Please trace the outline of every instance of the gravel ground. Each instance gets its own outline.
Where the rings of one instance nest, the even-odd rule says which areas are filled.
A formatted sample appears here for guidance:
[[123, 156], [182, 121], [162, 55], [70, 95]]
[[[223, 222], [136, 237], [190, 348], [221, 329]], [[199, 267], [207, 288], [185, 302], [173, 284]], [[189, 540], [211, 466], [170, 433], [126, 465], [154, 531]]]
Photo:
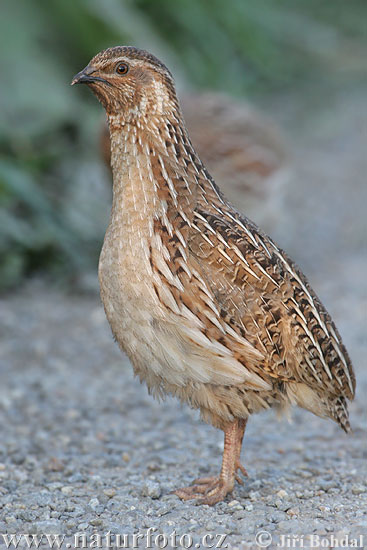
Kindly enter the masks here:
[[[299, 409], [294, 411], [292, 423], [277, 420], [272, 411], [251, 418], [244, 441], [242, 457], [250, 476], [226, 501], [211, 508], [182, 502], [169, 492], [192, 481], [195, 477], [219, 471], [222, 447], [222, 433], [200, 422], [197, 413], [169, 399], [163, 403], [155, 402], [132, 376], [132, 370], [113, 342], [97, 295], [71, 296], [38, 280], [0, 301], [0, 533], [62, 534], [72, 546], [75, 533], [85, 533], [84, 547], [105, 547], [110, 541], [102, 537], [108, 532], [129, 536], [129, 540], [120, 539], [120, 546], [133, 547], [132, 535], [152, 529], [152, 542], [168, 547], [188, 547], [191, 536], [195, 547], [220, 544], [219, 534], [227, 535], [221, 546], [242, 549], [264, 547], [275, 548], [277, 541], [296, 549], [307, 543], [307, 536], [318, 534], [324, 548], [335, 538], [350, 537], [347, 547], [352, 547], [352, 539], [363, 536], [367, 549], [367, 475], [366, 412], [367, 372], [365, 361], [366, 294], [365, 289], [366, 258], [362, 226], [364, 222], [367, 124], [365, 101], [362, 95], [345, 108], [345, 98], [327, 108], [337, 116], [331, 125], [320, 118], [316, 137], [308, 119], [300, 137], [296, 130], [300, 107], [289, 104], [280, 121], [292, 129], [297, 177], [289, 189], [287, 218], [274, 229], [275, 236], [301, 264], [337, 322], [355, 364], [358, 384], [357, 398], [351, 407], [352, 436], [346, 436], [337, 426]], [[149, 539], [135, 540], [135, 547], [149, 548]], [[6, 546], [0, 534], [0, 549]], [[359, 538], [353, 546], [363, 547]], [[168, 538], [175, 531], [178, 538]]]

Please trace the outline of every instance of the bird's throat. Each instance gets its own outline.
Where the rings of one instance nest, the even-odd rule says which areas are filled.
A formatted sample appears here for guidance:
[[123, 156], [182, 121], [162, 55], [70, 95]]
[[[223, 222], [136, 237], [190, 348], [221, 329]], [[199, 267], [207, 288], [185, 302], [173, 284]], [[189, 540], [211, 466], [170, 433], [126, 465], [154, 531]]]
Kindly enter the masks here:
[[156, 219], [162, 215], [162, 211], [171, 208], [177, 209], [181, 202], [185, 208], [196, 192], [197, 182], [200, 175], [200, 162], [188, 139], [187, 134], [182, 131], [182, 125], [168, 118], [163, 121], [157, 118], [150, 121], [149, 127], [145, 124], [143, 119], [138, 119], [132, 122], [128, 122], [122, 118], [110, 117], [109, 122], [111, 145], [111, 163], [113, 175], [113, 199], [112, 214], [125, 217], [127, 223], [133, 223], [133, 218], [145, 219], [152, 218]]

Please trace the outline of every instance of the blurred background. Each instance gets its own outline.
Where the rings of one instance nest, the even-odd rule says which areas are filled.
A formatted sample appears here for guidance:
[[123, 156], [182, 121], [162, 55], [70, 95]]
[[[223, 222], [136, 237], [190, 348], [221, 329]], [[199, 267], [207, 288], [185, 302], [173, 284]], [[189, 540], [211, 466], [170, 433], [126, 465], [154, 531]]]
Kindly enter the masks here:
[[[305, 147], [314, 144], [315, 160], [330, 180], [340, 175], [339, 151], [355, 147], [360, 151], [361, 133], [366, 131], [366, 107], [367, 5], [365, 1], [275, 0], [188, 0], [70, 0], [6, 1], [2, 3], [0, 68], [2, 79], [0, 100], [0, 292], [14, 288], [27, 278], [42, 274], [50, 280], [71, 287], [86, 288], [97, 286], [88, 274], [95, 272], [110, 205], [110, 175], [101, 154], [102, 109], [88, 90], [69, 86], [72, 76], [87, 64], [94, 53], [112, 45], [129, 44], [151, 50], [168, 65], [176, 78], [187, 121], [194, 143], [223, 189], [248, 216], [271, 232], [303, 265], [312, 264], [312, 258], [303, 258], [298, 249], [307, 246], [303, 229], [294, 234], [284, 220], [290, 209], [293, 220], [307, 211], [313, 216], [311, 242], [321, 230], [325, 248], [314, 251], [320, 261], [331, 246], [336, 256], [338, 245], [332, 235], [343, 224], [342, 238], [346, 249], [363, 239], [364, 219], [356, 220], [355, 204], [361, 205], [360, 188], [351, 180], [359, 176], [351, 158], [348, 204], [339, 196], [326, 197], [340, 192], [335, 182], [304, 194], [307, 178], [303, 178], [303, 191], [293, 184], [300, 174], [288, 170], [296, 157], [294, 138]], [[332, 143], [334, 154], [324, 167], [318, 151], [320, 143]], [[319, 209], [320, 199], [333, 208], [332, 213]]]

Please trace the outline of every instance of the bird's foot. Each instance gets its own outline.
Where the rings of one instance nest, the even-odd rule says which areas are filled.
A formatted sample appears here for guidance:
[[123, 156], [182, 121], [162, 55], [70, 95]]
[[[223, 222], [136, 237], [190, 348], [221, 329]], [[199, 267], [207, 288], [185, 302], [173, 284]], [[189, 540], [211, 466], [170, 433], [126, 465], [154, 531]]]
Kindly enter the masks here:
[[196, 479], [193, 485], [191, 486], [179, 489], [173, 492], [183, 500], [195, 499], [200, 504], [213, 505], [223, 500], [228, 494], [232, 492], [234, 484], [234, 479], [224, 479], [220, 476], [211, 476], [213, 477], [208, 477]]
[[[232, 476], [223, 477], [223, 475], [199, 478], [193, 481], [193, 485], [173, 491], [173, 493], [183, 500], [195, 499], [200, 504], [213, 505], [223, 500], [233, 489], [235, 480], [242, 485], [243, 481], [237, 472]], [[240, 471], [244, 476], [248, 477], [248, 473], [244, 466], [238, 461], [236, 467], [236, 471], [240, 470]]]
[[246, 423], [246, 419], [237, 419], [225, 428], [225, 434], [223, 455], [221, 472], [219, 476], [207, 477], [195, 480], [193, 485], [172, 492], [183, 500], [187, 500], [194, 499], [199, 504], [213, 505], [223, 500], [234, 488], [235, 480], [243, 485], [243, 481], [240, 477], [239, 472], [248, 477], [247, 471], [240, 462], [240, 457], [241, 445]]

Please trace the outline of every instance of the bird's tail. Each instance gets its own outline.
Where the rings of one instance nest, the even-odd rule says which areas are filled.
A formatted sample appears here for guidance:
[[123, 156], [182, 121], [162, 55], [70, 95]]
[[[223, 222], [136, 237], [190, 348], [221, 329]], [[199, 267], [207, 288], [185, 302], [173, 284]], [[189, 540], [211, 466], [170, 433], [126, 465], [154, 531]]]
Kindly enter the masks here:
[[340, 426], [346, 433], [350, 433], [352, 431], [350, 426], [348, 409], [347, 404], [345, 397], [338, 397], [330, 403], [330, 415]]

